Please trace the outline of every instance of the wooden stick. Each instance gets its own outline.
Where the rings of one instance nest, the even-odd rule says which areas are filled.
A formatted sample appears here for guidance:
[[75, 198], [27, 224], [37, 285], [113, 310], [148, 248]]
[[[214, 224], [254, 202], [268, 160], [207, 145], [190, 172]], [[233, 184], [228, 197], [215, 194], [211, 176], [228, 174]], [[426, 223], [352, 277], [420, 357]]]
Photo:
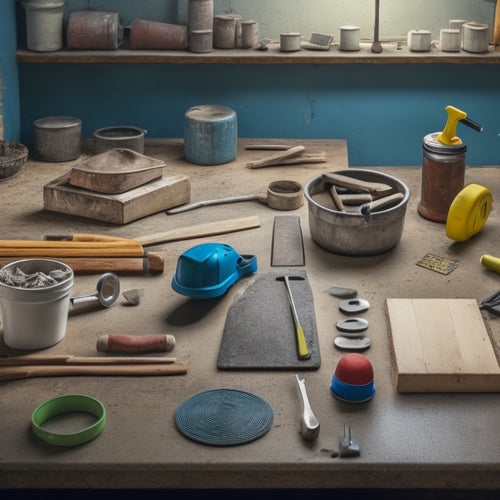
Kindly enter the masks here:
[[372, 194], [382, 194], [384, 195], [392, 193], [393, 189], [390, 185], [383, 183], [363, 181], [352, 177], [333, 173], [324, 173], [322, 176], [322, 180], [333, 184], [339, 186]]
[[344, 212], [345, 210], [343, 203], [338, 194], [335, 186], [331, 186], [329, 191], [335, 204], [337, 209], [340, 211]]
[[500, 45], [500, 1], [498, 0], [497, 0], [495, 10], [494, 26], [493, 35], [493, 45], [495, 45], [495, 50], [497, 50], [496, 46]]
[[[150, 246], [175, 241], [205, 237], [228, 233], [260, 227], [260, 222], [256, 216], [232, 219], [213, 222], [197, 225], [174, 229], [169, 231], [139, 236], [133, 240], [144, 246]], [[44, 237], [47, 239], [58, 240], [65, 239], [71, 241], [103, 241], [106, 239], [117, 240], [121, 240], [120, 238], [108, 236], [102, 236], [90, 234], [75, 234], [64, 236], [59, 236], [49, 235]]]
[[157, 233], [136, 238], [138, 242], [145, 246], [149, 246], [169, 242], [216, 235], [255, 228], [260, 226], [259, 218], [252, 216], [251, 217], [231, 219], [175, 229], [169, 231]]
[[0, 240], [0, 256], [32, 257], [33, 256], [56, 257], [88, 257], [92, 256], [125, 257], [144, 257], [144, 250], [142, 246], [138, 241], [129, 239], [122, 239], [124, 240], [91, 242], [85, 241], [59, 241], [15, 240]]
[[354, 205], [354, 206], [373, 201], [373, 197], [367, 193], [365, 194], [340, 194], [339, 197], [344, 205]]
[[305, 147], [301, 145], [287, 149], [285, 152], [273, 155], [267, 158], [246, 163], [248, 168], [259, 168], [277, 165], [281, 161], [285, 159], [290, 158], [301, 155], [305, 151]]
[[13, 366], [0, 368], [0, 381], [30, 378], [35, 377], [76, 376], [149, 376], [172, 375], [178, 375], [187, 373], [187, 366], [186, 362], [176, 361], [172, 363], [154, 364], [133, 364], [111, 365], [51, 365]]
[[303, 154], [303, 155], [282, 160], [275, 163], [274, 166], [283, 165], [309, 164], [324, 163], [327, 161], [326, 157], [326, 153], [319, 153], [315, 154]]
[[0, 358], [0, 366], [40, 365], [110, 365], [133, 364], [152, 364], [175, 363], [178, 359], [169, 357], [115, 357], [107, 356], [81, 357], [68, 354], [36, 355], [14, 356]]
[[[156, 274], [164, 272], [164, 252], [144, 252], [147, 254], [143, 257], [57, 257], [57, 259], [72, 268], [74, 274], [88, 274], [104, 272], [126, 273], [135, 274]], [[20, 259], [17, 257], [0, 257], [0, 267]], [[29, 258], [47, 258], [47, 256], [33, 256]]]
[[290, 145], [274, 144], [257, 144], [253, 145], [251, 144], [247, 144], [249, 145], [245, 145], [245, 149], [248, 150], [271, 150], [282, 151], [290, 149]]

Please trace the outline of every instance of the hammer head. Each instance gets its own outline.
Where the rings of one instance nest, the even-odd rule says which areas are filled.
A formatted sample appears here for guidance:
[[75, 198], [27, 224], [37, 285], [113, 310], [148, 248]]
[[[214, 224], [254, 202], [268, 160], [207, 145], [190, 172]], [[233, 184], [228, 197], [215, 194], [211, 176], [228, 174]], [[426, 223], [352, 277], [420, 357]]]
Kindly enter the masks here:
[[286, 275], [282, 276], [279, 276], [275, 279], [279, 281], [284, 281], [287, 279], [291, 281], [294, 280], [305, 280], [305, 277], [301, 276], [293, 275]]

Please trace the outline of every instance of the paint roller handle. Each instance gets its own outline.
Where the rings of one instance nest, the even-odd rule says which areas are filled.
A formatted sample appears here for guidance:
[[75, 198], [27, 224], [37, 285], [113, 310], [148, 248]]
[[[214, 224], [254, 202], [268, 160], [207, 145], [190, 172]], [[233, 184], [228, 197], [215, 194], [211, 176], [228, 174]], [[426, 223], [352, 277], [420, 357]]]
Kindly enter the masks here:
[[500, 273], [500, 258], [495, 257], [487, 254], [481, 256], [480, 262], [482, 266], [486, 268], [494, 271], [498, 273]]

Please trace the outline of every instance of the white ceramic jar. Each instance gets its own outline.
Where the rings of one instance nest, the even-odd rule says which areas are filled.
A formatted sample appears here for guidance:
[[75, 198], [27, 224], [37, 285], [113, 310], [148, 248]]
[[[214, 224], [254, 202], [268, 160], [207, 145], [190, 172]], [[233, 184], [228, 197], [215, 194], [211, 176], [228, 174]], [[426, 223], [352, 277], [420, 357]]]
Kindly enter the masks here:
[[420, 52], [431, 51], [431, 32], [427, 30], [410, 30], [408, 33], [407, 43], [410, 51]]
[[459, 52], [461, 48], [461, 31], [458, 29], [448, 29], [444, 28], [440, 30], [440, 50], [444, 52]]
[[340, 32], [340, 43], [339, 48], [343, 51], [356, 51], [360, 50], [360, 27], [352, 25], [344, 25], [339, 28]]

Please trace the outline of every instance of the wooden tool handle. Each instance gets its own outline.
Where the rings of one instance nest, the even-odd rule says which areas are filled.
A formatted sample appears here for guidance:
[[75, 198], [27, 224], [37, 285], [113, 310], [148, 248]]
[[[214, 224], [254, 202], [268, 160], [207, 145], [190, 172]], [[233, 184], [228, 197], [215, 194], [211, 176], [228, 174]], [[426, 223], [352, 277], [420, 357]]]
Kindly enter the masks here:
[[14, 240], [0, 240], [0, 256], [7, 256], [26, 257], [39, 256], [55, 258], [60, 257], [86, 257], [95, 256], [102, 257], [106, 256], [119, 257], [140, 257], [144, 256], [144, 250], [141, 244], [135, 240], [128, 239], [113, 241], [84, 242], [74, 241], [46, 241]]
[[[72, 268], [74, 274], [89, 274], [107, 272], [138, 274], [156, 274], [164, 272], [164, 254], [161, 252], [147, 252], [146, 257], [59, 257], [56, 259]], [[17, 257], [0, 257], [0, 267], [20, 259]], [[30, 258], [46, 258], [46, 256], [33, 256]]]
[[493, 36], [493, 45], [498, 46], [496, 45], [500, 45], [500, 2], [497, 0], [495, 11], [494, 27]]
[[66, 235], [48, 235], [44, 236], [44, 240], [49, 241], [55, 241], [94, 242], [103, 241], [101, 242], [110, 241], [125, 241], [128, 239], [112, 236], [107, 236], [95, 234], [90, 234], [78, 233], [80, 234]]
[[173, 350], [175, 346], [175, 337], [167, 334], [139, 335], [107, 334], [98, 336], [96, 347], [98, 352], [136, 353], [159, 352], [165, 352]]
[[43, 365], [105, 365], [128, 364], [152, 364], [175, 363], [177, 358], [165, 357], [129, 357], [115, 356], [111, 357], [103, 356], [94, 356], [88, 357], [74, 356], [70, 354], [54, 354], [52, 355], [36, 355], [12, 356], [0, 358], [0, 366]]
[[185, 227], [135, 238], [136, 241], [145, 246], [149, 246], [169, 242], [211, 236], [255, 228], [260, 226], [259, 218], [252, 216], [251, 217], [231, 219], [192, 226]]
[[76, 376], [80, 375], [85, 376], [144, 376], [177, 375], [187, 373], [187, 364], [181, 361], [177, 361], [173, 363], [135, 365], [131, 364], [103, 365], [46, 365], [24, 366], [12, 366], [0, 368], [0, 381], [30, 378], [35, 377]]

